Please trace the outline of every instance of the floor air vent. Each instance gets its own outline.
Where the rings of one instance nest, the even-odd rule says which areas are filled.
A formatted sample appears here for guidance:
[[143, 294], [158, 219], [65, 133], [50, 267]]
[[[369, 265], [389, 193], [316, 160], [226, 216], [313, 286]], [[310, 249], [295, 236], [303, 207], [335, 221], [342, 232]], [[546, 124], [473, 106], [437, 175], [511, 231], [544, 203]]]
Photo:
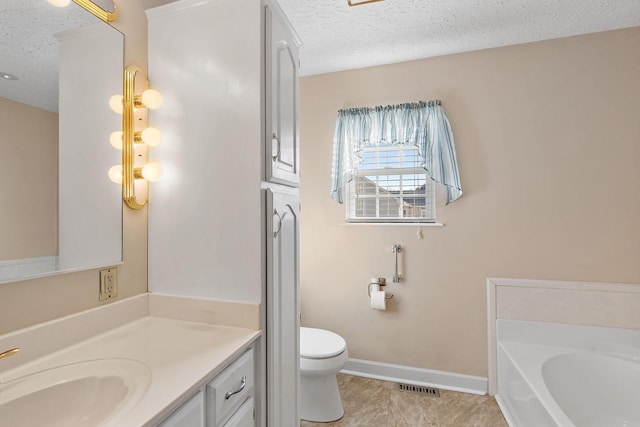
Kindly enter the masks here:
[[440, 393], [439, 389], [431, 387], [420, 386], [405, 384], [398, 384], [398, 389], [401, 391], [411, 392], [416, 393], [429, 395], [439, 397]]

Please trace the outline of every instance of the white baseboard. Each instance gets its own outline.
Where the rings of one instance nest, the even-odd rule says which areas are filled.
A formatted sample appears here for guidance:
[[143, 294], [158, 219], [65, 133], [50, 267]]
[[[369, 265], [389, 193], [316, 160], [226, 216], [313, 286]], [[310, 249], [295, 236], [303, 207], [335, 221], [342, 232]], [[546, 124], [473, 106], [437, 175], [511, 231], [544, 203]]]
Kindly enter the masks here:
[[413, 385], [432, 387], [446, 390], [483, 395], [487, 393], [487, 378], [427, 369], [350, 358], [341, 373], [351, 375], [393, 382], [398, 382]]

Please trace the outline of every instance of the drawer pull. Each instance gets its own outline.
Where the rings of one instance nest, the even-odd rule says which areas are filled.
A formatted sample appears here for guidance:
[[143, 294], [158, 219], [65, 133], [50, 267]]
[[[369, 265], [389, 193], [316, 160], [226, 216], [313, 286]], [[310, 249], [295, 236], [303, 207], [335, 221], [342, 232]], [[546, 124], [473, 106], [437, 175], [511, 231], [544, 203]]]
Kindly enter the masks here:
[[238, 393], [239, 393], [245, 388], [246, 384], [246, 376], [243, 376], [241, 380], [240, 386], [235, 390], [226, 392], [225, 396], [225, 400], [227, 400], [232, 396]]
[[[272, 135], [272, 159], [273, 161], [277, 161], [280, 156], [281, 150], [281, 145], [280, 140], [275, 131]], [[276, 146], [276, 152], [277, 153], [273, 154], [273, 144], [275, 140]]]

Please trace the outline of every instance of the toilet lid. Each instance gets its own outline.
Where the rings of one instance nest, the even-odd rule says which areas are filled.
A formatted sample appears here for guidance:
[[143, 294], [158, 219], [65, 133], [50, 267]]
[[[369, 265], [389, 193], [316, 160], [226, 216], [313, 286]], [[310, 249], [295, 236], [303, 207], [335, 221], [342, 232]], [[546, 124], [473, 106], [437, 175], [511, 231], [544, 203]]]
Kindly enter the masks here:
[[340, 354], [346, 350], [346, 341], [340, 336], [333, 332], [321, 329], [302, 327], [300, 329], [300, 356], [310, 359], [320, 359], [329, 358]]

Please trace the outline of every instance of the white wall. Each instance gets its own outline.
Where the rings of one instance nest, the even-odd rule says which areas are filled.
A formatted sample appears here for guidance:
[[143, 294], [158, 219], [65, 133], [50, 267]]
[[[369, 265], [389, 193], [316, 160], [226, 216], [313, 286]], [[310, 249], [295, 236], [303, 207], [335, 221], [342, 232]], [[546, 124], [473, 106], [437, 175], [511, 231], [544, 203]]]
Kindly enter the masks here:
[[[497, 277], [638, 283], [640, 278], [640, 173], [637, 162], [640, 157], [640, 83], [640, 27], [624, 30], [494, 49], [303, 78], [301, 82], [301, 306], [303, 325], [333, 329], [346, 339], [351, 357], [395, 364], [487, 376], [486, 277]], [[336, 113], [341, 108], [408, 102], [423, 99], [441, 99], [453, 127], [464, 195], [446, 207], [442, 198], [437, 201], [437, 217], [445, 227], [423, 229], [424, 240], [416, 239], [417, 227], [344, 226], [344, 207], [330, 199], [332, 144]], [[391, 244], [402, 244], [405, 282], [386, 287], [395, 295], [387, 312], [374, 311], [368, 308], [367, 284], [371, 276], [385, 276], [390, 283], [394, 265]]]
[[190, 1], [177, 2], [149, 11], [149, 76], [151, 85], [164, 94], [164, 106], [150, 114], [150, 122], [164, 131], [163, 145], [151, 151], [151, 157], [163, 164], [165, 172], [162, 180], [152, 185], [149, 224], [149, 291], [154, 292], [207, 297], [247, 302], [260, 302], [262, 277], [261, 212], [261, 82], [262, 30], [260, 0], [219, 0], [210, 2]]

